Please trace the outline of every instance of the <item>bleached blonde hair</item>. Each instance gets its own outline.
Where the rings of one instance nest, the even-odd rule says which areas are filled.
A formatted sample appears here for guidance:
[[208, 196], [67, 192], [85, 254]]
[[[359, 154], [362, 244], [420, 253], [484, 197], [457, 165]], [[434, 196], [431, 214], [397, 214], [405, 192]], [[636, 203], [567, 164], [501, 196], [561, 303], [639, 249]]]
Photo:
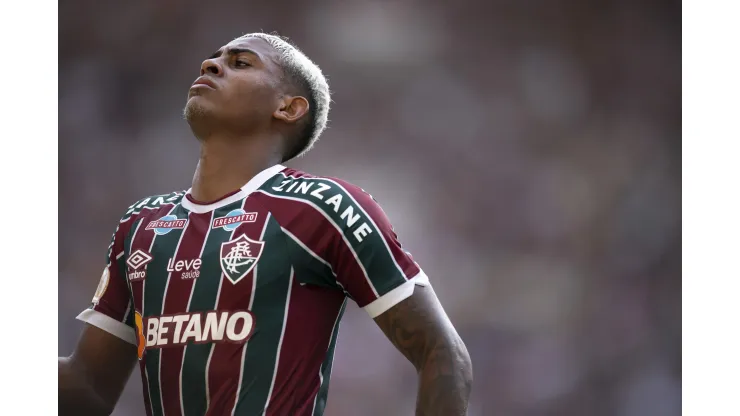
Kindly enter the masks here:
[[300, 136], [288, 154], [284, 156], [284, 161], [303, 155], [313, 147], [327, 126], [331, 99], [329, 87], [327, 80], [319, 67], [313, 62], [296, 46], [285, 37], [275, 34], [257, 32], [243, 35], [239, 38], [260, 38], [270, 44], [279, 54], [278, 62], [283, 70], [287, 80], [306, 92], [309, 97], [305, 97], [309, 103], [309, 120], [305, 128], [301, 130]]

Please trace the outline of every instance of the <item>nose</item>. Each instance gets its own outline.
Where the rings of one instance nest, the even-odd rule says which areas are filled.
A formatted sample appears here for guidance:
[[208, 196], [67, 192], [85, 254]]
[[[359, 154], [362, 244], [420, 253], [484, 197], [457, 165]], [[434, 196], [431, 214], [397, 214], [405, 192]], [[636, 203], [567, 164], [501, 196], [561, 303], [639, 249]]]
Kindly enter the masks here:
[[202, 63], [200, 73], [201, 77], [207, 73], [217, 76], [223, 75], [223, 68], [213, 59], [207, 59]]

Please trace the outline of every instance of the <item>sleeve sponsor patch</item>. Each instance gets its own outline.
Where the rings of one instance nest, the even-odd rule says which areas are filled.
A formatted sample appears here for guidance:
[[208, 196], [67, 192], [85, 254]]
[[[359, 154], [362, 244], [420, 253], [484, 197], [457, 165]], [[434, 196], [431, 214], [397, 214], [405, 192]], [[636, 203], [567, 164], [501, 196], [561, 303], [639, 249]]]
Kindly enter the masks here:
[[108, 267], [105, 267], [102, 274], [98, 285], [93, 298], [92, 301], [93, 304], [97, 305], [105, 293], [107, 289], [109, 281], [109, 276], [110, 276], [109, 272]]

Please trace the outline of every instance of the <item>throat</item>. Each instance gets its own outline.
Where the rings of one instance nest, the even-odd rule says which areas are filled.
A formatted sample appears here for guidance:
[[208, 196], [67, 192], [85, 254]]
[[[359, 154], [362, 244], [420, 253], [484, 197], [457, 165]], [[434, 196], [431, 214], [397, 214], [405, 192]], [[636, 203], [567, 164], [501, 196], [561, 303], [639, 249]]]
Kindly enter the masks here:
[[261, 141], [245, 139], [241, 141], [225, 140], [210, 140], [206, 143], [202, 143], [199, 161], [193, 178], [191, 194], [192, 202], [206, 205], [210, 202], [220, 200], [236, 193], [253, 178], [263, 170], [280, 163], [281, 159], [279, 153], [271, 152], [269, 148], [260, 145]]

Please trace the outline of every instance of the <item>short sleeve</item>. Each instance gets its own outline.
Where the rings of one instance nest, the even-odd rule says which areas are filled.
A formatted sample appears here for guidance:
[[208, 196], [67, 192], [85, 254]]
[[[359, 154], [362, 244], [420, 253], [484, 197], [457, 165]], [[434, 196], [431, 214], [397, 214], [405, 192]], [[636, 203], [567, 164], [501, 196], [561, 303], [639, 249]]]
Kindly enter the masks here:
[[79, 314], [77, 319], [102, 329], [136, 346], [136, 338], [133, 320], [133, 311], [130, 293], [125, 273], [124, 245], [126, 222], [121, 222], [114, 233], [106, 258], [106, 264], [95, 292], [90, 307]]
[[429, 285], [428, 278], [408, 252], [404, 250], [386, 214], [373, 197], [360, 188], [340, 180], [333, 180], [346, 200], [344, 204], [344, 218], [340, 215], [341, 233], [328, 233], [335, 237], [328, 245], [324, 255], [332, 267], [338, 282], [343, 288], [371, 317], [375, 318], [412, 294], [416, 285]]
[[[276, 179], [265, 184], [259, 191], [263, 196], [260, 200], [279, 222], [288, 240], [288, 252], [293, 253], [291, 259], [303, 273], [297, 274], [307, 284], [327, 284], [341, 289], [373, 318], [378, 316], [412, 294], [416, 285], [429, 285], [429, 280], [408, 252], [404, 250], [388, 218], [380, 206], [367, 192], [356, 186], [336, 178], [305, 176], [299, 172], [289, 170], [278, 175]], [[301, 274], [310, 274], [320, 278], [310, 280]]]

